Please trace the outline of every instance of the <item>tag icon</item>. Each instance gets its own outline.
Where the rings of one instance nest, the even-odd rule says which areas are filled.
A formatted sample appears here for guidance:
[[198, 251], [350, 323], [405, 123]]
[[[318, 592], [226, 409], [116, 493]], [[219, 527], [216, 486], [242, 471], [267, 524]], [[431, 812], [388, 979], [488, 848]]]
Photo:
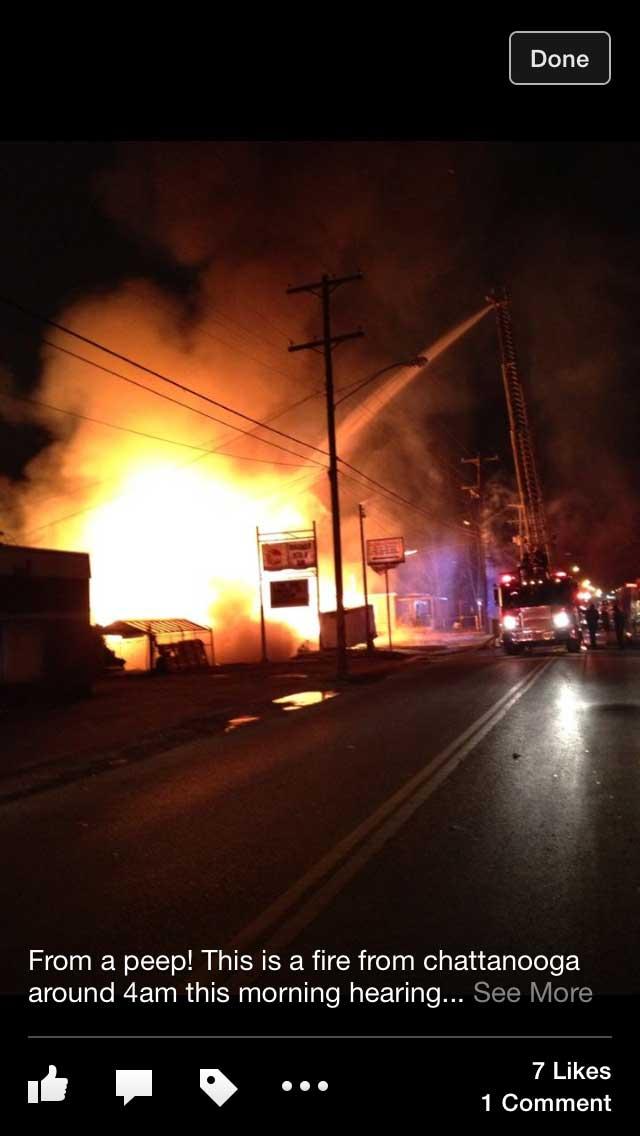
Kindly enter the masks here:
[[224, 1105], [237, 1090], [237, 1088], [219, 1069], [200, 1069], [200, 1088], [219, 1106]]

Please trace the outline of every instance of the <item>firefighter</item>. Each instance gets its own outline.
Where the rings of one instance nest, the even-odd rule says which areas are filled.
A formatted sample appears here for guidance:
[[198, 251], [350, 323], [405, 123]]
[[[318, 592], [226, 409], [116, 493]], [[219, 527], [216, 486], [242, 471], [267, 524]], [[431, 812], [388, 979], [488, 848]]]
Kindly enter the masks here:
[[526, 584], [528, 583], [533, 573], [533, 566], [530, 554], [526, 549], [520, 565], [521, 583]]
[[533, 569], [536, 575], [546, 577], [548, 574], [548, 558], [544, 549], [540, 546], [535, 549], [533, 555]]
[[599, 619], [597, 608], [592, 601], [587, 608], [586, 613], [586, 619], [589, 632], [590, 642], [590, 648], [596, 648], [597, 644], [596, 636]]
[[615, 601], [612, 608], [613, 620], [618, 648], [624, 648], [625, 644], [625, 625], [626, 619], [624, 611], [620, 607], [617, 601]]
[[603, 630], [607, 636], [610, 631], [611, 627], [609, 612], [607, 605], [603, 603], [601, 610], [601, 621]]

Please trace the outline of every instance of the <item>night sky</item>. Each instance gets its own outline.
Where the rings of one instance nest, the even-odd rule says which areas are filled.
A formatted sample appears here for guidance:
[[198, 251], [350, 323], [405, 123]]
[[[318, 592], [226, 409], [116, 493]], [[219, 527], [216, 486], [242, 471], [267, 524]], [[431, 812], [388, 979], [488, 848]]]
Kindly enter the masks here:
[[[255, 280], [242, 313], [247, 336], [265, 334], [265, 317], [296, 339], [303, 317], [311, 334], [319, 332], [316, 310], [293, 308], [283, 289], [329, 272], [363, 271], [365, 283], [342, 290], [335, 317], [336, 331], [362, 326], [367, 338], [338, 357], [343, 379], [350, 379], [393, 360], [413, 355], [482, 305], [487, 290], [503, 281], [511, 289], [517, 349], [528, 393], [542, 480], [557, 557], [574, 557], [605, 585], [640, 574], [640, 426], [638, 406], [640, 274], [640, 145], [616, 143], [380, 142], [227, 142], [15, 143], [0, 145], [0, 238], [3, 255], [1, 294], [55, 318], [77, 299], [110, 293], [131, 279], [147, 279], [176, 301], [186, 327], [215, 316], [210, 287], [204, 297], [201, 280], [217, 279], [223, 301], [228, 278]], [[503, 463], [496, 476], [510, 478], [511, 462], [493, 322], [488, 318], [437, 362], [430, 386], [404, 393], [400, 409], [423, 422], [432, 458], [454, 470], [465, 452], [499, 453]], [[0, 304], [0, 364], [3, 386], [17, 393], [37, 393], [40, 375], [40, 327]], [[48, 439], [41, 424], [10, 421], [5, 399], [0, 405], [0, 471], [15, 481]], [[384, 444], [394, 429], [402, 452], [402, 420], [392, 414], [375, 428]], [[452, 485], [441, 508], [463, 510]], [[237, 385], [230, 402], [248, 410]]]

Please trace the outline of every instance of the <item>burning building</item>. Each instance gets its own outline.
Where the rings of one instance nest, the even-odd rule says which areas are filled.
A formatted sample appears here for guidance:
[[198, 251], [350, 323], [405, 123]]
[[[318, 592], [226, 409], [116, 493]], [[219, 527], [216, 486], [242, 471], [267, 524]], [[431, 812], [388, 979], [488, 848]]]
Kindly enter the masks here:
[[132, 619], [116, 621], [100, 630], [106, 645], [132, 669], [167, 672], [204, 669], [215, 664], [215, 651], [213, 629], [184, 618], [167, 619]]

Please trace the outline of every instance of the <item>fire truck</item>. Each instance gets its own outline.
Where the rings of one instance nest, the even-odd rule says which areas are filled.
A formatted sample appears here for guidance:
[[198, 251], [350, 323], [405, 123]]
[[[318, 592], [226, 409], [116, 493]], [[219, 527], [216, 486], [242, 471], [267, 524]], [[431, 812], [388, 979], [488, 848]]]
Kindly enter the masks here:
[[577, 582], [564, 572], [547, 572], [531, 575], [520, 570], [503, 574], [496, 590], [496, 600], [499, 605], [502, 642], [507, 654], [514, 655], [537, 646], [564, 644], [569, 652], [579, 652], [582, 641], [582, 635]]
[[634, 582], [629, 582], [615, 590], [615, 597], [619, 606], [625, 614], [626, 624], [625, 632], [628, 639], [635, 645], [640, 643], [640, 578]]
[[519, 373], [512, 322], [510, 297], [504, 287], [494, 290], [488, 298], [495, 311], [500, 350], [502, 375], [508, 414], [510, 437], [516, 478], [519, 531], [517, 541], [521, 554], [520, 567], [512, 573], [504, 573], [496, 590], [496, 601], [500, 609], [500, 625], [502, 641], [507, 654], [517, 654], [537, 646], [562, 644], [571, 652], [580, 652], [583, 636], [578, 582], [564, 572], [550, 570], [550, 548], [542, 489], [538, 473], [524, 387]]

